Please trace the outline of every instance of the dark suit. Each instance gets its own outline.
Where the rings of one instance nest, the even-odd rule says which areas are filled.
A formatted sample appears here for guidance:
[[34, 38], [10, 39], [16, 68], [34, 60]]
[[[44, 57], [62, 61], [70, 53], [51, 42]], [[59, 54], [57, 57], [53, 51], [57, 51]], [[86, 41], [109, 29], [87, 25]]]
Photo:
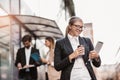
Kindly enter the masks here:
[[[76, 59], [72, 60], [72, 62], [69, 61], [69, 57], [68, 57], [73, 51], [72, 47], [69, 40], [67, 36], [66, 37], [62, 39], [57, 41], [55, 47], [55, 55], [54, 59], [55, 69], [59, 71], [60, 70], [62, 71], [61, 75], [61, 79], [59, 80], [70, 80], [70, 77], [71, 71], [73, 67], [75, 60]], [[95, 48], [93, 47], [92, 43], [89, 38], [79, 37], [79, 41], [81, 45], [84, 45], [85, 49], [85, 55], [82, 56], [82, 57], [84, 61], [85, 65], [87, 68], [92, 79], [92, 80], [96, 80], [95, 73], [94, 75], [93, 69], [90, 63], [89, 58], [89, 52]], [[98, 61], [97, 61], [93, 59], [92, 62], [95, 67], [99, 67], [101, 63], [100, 57]]]
[[[26, 69], [20, 70], [19, 71], [19, 78], [25, 78], [28, 73], [32, 79], [29, 80], [37, 80], [37, 66], [31, 68], [30, 68], [29, 67], [30, 71], [28, 72], [26, 72]], [[17, 53], [15, 64], [16, 67], [18, 63], [21, 63], [22, 67], [26, 65], [26, 61], [25, 52], [25, 48], [20, 48]], [[32, 65], [36, 65], [36, 61], [30, 56], [29, 64]], [[36, 48], [31, 48], [31, 54], [30, 55], [34, 53], [38, 53], [39, 56], [39, 50], [35, 49]]]

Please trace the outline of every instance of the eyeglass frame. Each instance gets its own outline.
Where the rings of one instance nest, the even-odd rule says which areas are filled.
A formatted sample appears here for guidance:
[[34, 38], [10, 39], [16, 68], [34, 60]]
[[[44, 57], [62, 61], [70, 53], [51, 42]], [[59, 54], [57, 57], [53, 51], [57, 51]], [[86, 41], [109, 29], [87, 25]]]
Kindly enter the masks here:
[[76, 25], [74, 24], [72, 25], [81, 30], [85, 29], [84, 28], [84, 26]]

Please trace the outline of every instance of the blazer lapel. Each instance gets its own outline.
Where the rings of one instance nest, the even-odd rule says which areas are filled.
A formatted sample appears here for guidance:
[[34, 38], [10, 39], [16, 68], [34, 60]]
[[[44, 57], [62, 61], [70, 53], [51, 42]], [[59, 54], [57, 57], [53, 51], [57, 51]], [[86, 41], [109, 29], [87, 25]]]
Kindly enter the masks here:
[[23, 51], [23, 58], [22, 59], [24, 63], [21, 65], [25, 65], [26, 63], [26, 57], [25, 53], [25, 49], [24, 47], [22, 53]]
[[66, 35], [65, 40], [64, 44], [65, 42], [66, 51], [69, 51], [67, 53], [71, 54], [73, 51], [73, 49], [69, 40], [67, 36]]
[[33, 52], [33, 48], [31, 48], [30, 58], [29, 61], [29, 65], [32, 61], [31, 62], [32, 57], [31, 59], [31, 55], [34, 51]]
[[84, 46], [84, 42], [82, 38], [79, 36], [79, 44]]

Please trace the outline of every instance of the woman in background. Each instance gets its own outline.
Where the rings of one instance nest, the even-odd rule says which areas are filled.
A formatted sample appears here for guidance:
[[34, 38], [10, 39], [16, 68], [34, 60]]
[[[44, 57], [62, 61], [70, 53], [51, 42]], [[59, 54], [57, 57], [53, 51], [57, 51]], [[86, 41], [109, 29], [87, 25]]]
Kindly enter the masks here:
[[48, 76], [49, 80], [59, 80], [60, 78], [60, 72], [56, 71], [54, 67], [54, 39], [51, 37], [46, 37], [45, 40], [45, 45], [49, 48], [49, 52], [48, 50], [46, 60], [48, 61], [47, 68]]

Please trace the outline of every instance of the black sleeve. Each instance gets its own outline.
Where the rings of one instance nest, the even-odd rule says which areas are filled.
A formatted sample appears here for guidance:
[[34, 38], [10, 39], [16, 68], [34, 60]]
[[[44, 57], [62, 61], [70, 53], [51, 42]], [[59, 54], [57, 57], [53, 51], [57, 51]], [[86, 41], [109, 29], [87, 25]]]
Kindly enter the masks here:
[[[57, 71], [63, 70], [65, 67], [69, 66], [69, 64], [71, 64], [69, 60], [69, 57], [67, 56], [63, 58], [62, 53], [62, 48], [64, 44], [60, 42], [56, 42], [54, 53], [55, 54], [54, 57], [54, 66]], [[62, 44], [63, 44], [63, 45], [62, 46]]]
[[15, 64], [16, 68], [17, 66], [17, 64], [21, 62], [21, 50], [19, 48], [16, 55]]
[[[101, 64], [101, 60], [99, 55], [99, 58], [97, 60], [93, 59], [92, 62], [95, 67], [99, 67]], [[94, 50], [93, 44], [92, 43], [90, 39], [88, 38], [86, 38], [88, 42], [90, 51]]]

